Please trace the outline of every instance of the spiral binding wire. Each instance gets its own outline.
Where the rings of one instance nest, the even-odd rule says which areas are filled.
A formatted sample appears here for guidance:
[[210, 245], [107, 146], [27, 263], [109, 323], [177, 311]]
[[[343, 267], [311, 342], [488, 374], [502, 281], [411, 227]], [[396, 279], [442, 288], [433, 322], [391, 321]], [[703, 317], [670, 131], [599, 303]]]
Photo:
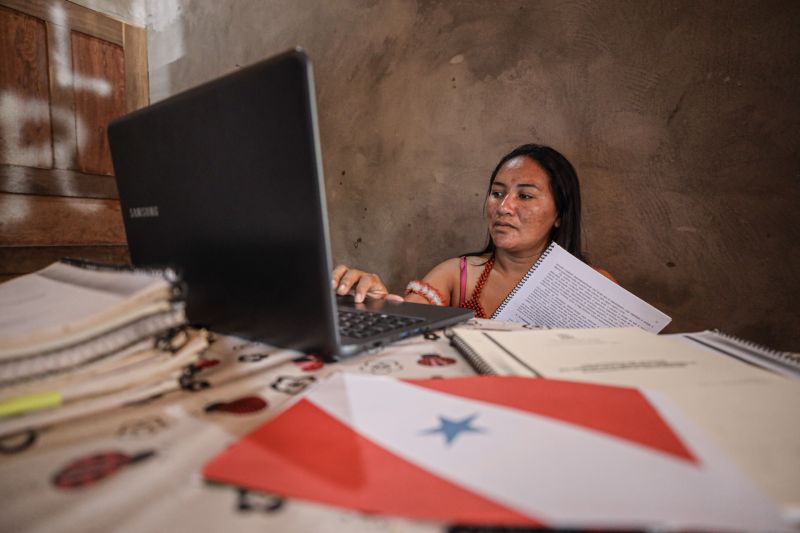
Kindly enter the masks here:
[[740, 344], [756, 351], [762, 355], [776, 362], [793, 367], [800, 370], [800, 356], [792, 353], [776, 350], [750, 340], [744, 339], [714, 328], [713, 332], [721, 337], [736, 343]]
[[452, 344], [457, 348], [467, 361], [468, 363], [472, 365], [479, 374], [496, 374], [496, 372], [487, 364], [483, 358], [466, 343], [456, 336], [451, 337]]
[[552, 241], [534, 264], [506, 297], [504, 300], [491, 316], [490, 319], [495, 319], [503, 311], [506, 306], [532, 275], [540, 265], [557, 245], [554, 240]]
[[168, 310], [142, 317], [130, 323], [85, 341], [80, 341], [68, 346], [26, 357], [0, 362], [0, 388], [22, 381], [41, 378], [73, 369], [85, 364], [97, 361], [142, 342], [153, 336], [185, 325], [186, 319], [183, 303], [174, 305]]

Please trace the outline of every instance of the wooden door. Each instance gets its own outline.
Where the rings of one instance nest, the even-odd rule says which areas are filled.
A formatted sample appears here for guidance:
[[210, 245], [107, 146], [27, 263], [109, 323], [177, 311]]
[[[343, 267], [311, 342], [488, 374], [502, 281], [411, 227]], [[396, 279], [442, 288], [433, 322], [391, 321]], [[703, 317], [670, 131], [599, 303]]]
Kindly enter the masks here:
[[106, 262], [127, 263], [129, 259], [106, 134], [108, 121], [148, 104], [146, 31], [64, 0], [0, 0], [0, 280], [38, 269], [62, 257], [75, 257]]

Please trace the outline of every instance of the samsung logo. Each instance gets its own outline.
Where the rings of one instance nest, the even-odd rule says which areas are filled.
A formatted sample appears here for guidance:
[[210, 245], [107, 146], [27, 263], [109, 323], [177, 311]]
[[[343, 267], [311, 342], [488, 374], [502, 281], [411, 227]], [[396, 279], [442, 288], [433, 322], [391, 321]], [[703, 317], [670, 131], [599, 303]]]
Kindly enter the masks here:
[[159, 217], [158, 206], [147, 206], [145, 207], [137, 207], [129, 208], [129, 214], [130, 218], [138, 218]]

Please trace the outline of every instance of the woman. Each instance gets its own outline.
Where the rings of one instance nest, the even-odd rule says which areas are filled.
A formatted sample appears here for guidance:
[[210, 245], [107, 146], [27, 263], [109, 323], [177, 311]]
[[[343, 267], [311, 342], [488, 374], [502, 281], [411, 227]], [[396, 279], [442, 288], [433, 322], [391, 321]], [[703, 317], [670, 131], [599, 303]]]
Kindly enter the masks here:
[[[487, 246], [482, 251], [447, 260], [435, 267], [421, 280], [413, 280], [406, 289], [405, 301], [472, 308], [478, 318], [489, 318], [549, 245], [552, 240], [583, 261], [580, 245], [580, 194], [578, 178], [573, 167], [565, 157], [551, 147], [525, 143], [502, 158], [491, 175], [485, 208], [489, 237]], [[364, 297], [400, 299], [395, 295], [390, 295], [379, 276], [340, 265], [333, 271], [333, 285], [339, 294], [346, 294], [354, 289], [356, 301], [363, 301]], [[609, 273], [597, 270], [613, 280]]]

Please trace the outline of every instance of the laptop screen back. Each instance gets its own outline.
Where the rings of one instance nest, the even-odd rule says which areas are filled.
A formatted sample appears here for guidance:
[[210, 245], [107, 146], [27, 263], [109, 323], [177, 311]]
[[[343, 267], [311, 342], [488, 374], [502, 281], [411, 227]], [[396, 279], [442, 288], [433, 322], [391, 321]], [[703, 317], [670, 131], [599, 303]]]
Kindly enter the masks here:
[[108, 131], [132, 262], [137, 266], [172, 266], [181, 271], [188, 286], [187, 312], [190, 322], [213, 327], [215, 331], [240, 335], [306, 351], [332, 352], [338, 343], [330, 278], [331, 265], [323, 182], [317, 134], [313, 81], [310, 65], [303, 51], [295, 50], [238, 71], [138, 111], [111, 124]]

